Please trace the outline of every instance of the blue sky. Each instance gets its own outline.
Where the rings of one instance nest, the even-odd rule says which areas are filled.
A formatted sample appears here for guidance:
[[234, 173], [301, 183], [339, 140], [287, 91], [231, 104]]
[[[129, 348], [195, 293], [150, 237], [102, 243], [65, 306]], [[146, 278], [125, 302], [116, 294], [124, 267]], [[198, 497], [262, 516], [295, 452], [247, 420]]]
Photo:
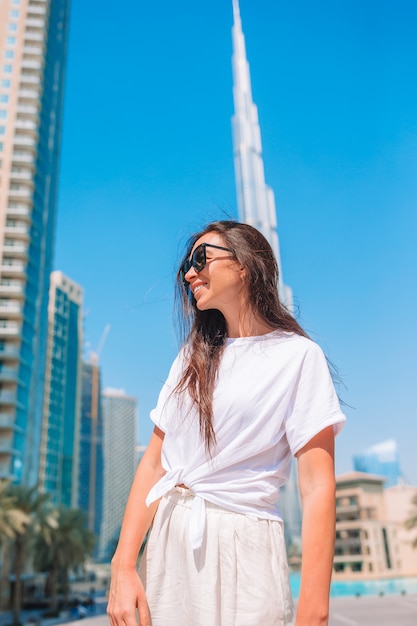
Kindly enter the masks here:
[[[416, 445], [417, 441], [417, 292], [416, 287], [417, 175], [417, 5], [414, 0], [383, 1], [359, 0], [321, 1], [241, 0], [240, 6], [251, 72], [254, 99], [259, 109], [266, 179], [275, 191], [284, 279], [293, 289], [300, 322], [334, 362], [343, 381], [348, 424], [338, 440], [336, 469], [340, 473], [352, 469], [352, 454], [389, 437], [397, 439], [403, 470], [408, 480], [417, 485]], [[109, 0], [72, 1], [55, 265], [84, 287], [86, 351], [97, 349], [106, 324], [112, 325], [101, 355], [103, 385], [122, 388], [139, 400], [139, 441], [147, 443], [152, 429], [148, 416], [177, 349], [172, 313], [174, 272], [185, 241], [192, 232], [213, 219], [237, 217], [230, 119], [233, 112], [231, 60], [232, 0], [139, 2], [125, 0], [116, 11]]]

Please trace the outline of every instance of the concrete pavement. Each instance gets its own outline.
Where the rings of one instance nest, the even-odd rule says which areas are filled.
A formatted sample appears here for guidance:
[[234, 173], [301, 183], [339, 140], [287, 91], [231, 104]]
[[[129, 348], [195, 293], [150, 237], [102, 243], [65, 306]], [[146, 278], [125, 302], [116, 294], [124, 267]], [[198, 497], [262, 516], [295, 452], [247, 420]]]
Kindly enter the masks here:
[[[417, 626], [417, 595], [386, 595], [380, 596], [340, 597], [331, 599], [330, 619], [329, 626]], [[109, 626], [106, 614], [96, 617], [88, 618], [72, 623], [73, 626]], [[257, 623], [252, 626], [261, 626]], [[272, 625], [261, 625], [265, 626], [274, 626]]]

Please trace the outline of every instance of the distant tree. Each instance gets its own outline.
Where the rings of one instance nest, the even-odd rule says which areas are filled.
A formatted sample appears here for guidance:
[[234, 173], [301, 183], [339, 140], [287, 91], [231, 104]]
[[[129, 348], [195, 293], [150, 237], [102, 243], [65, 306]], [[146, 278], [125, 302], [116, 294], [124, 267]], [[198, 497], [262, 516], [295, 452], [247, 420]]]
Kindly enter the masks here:
[[67, 605], [69, 590], [69, 572], [84, 564], [86, 559], [93, 553], [96, 537], [87, 527], [87, 520], [84, 512], [78, 509], [69, 509], [61, 506], [57, 512], [56, 525], [49, 534], [39, 533], [34, 546], [34, 566], [37, 571], [47, 572], [48, 576], [48, 586], [51, 597], [51, 613], [57, 612], [58, 585], [62, 588], [64, 595], [64, 601]]
[[[415, 494], [412, 499], [411, 503], [415, 507], [410, 517], [406, 520], [405, 524], [406, 528], [411, 530], [416, 529], [417, 529], [417, 494]], [[417, 536], [416, 536], [413, 541], [412, 546], [417, 549]]]
[[29, 521], [28, 515], [16, 506], [16, 498], [9, 494], [10, 481], [4, 479], [0, 479], [0, 562], [1, 566], [0, 579], [0, 609], [5, 607], [9, 600], [9, 560], [10, 543], [15, 539], [17, 534], [22, 533]]
[[13, 558], [12, 572], [15, 578], [14, 591], [12, 600], [13, 624], [20, 624], [20, 613], [22, 605], [23, 595], [23, 591], [22, 576], [30, 556], [31, 550], [31, 543], [36, 535], [40, 532], [48, 534], [56, 524], [56, 514], [53, 509], [49, 499], [49, 495], [44, 493], [40, 493], [37, 486], [29, 487], [22, 485], [9, 485], [8, 491], [9, 495], [13, 498], [15, 507], [25, 514], [27, 518], [20, 531], [16, 533], [12, 541]]

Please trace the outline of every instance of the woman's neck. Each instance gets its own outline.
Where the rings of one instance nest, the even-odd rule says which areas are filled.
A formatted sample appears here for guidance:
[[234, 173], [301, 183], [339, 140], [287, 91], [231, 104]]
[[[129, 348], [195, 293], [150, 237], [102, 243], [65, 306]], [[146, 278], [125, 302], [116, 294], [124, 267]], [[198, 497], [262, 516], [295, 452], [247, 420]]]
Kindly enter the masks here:
[[274, 330], [275, 328], [258, 319], [252, 314], [243, 317], [236, 320], [226, 320], [227, 333], [228, 337], [232, 338], [256, 336], [264, 335]]

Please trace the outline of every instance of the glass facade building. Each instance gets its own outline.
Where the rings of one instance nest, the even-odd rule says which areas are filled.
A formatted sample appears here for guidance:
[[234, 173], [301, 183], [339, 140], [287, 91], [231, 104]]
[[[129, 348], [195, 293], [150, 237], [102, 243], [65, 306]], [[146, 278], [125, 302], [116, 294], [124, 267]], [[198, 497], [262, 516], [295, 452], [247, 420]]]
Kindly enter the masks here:
[[[81, 406], [79, 440], [78, 485], [78, 508], [84, 510], [88, 519], [88, 527], [98, 538], [101, 533], [103, 509], [103, 482], [104, 477], [103, 448], [103, 422], [100, 383], [100, 370], [97, 362], [94, 358], [91, 362], [82, 362]], [[98, 552], [98, 545], [95, 556]]]
[[81, 391], [82, 311], [83, 293], [81, 287], [59, 271], [51, 273], [48, 313], [48, 336], [41, 446], [39, 480], [41, 489], [51, 494], [52, 501], [56, 504], [62, 504], [68, 507], [75, 507], [77, 503], [79, 426]]
[[362, 452], [354, 456], [353, 461], [355, 471], [381, 476], [386, 479], [384, 487], [390, 487], [403, 483], [403, 476], [400, 467], [400, 461], [396, 441], [392, 439], [376, 444], [366, 449]]
[[47, 315], [49, 280], [52, 267], [57, 195], [63, 97], [70, 0], [1, 0], [0, 5], [0, 71], [2, 75], [0, 85], [0, 380], [0, 477], [31, 485], [38, 482], [41, 440], [48, 319]]

